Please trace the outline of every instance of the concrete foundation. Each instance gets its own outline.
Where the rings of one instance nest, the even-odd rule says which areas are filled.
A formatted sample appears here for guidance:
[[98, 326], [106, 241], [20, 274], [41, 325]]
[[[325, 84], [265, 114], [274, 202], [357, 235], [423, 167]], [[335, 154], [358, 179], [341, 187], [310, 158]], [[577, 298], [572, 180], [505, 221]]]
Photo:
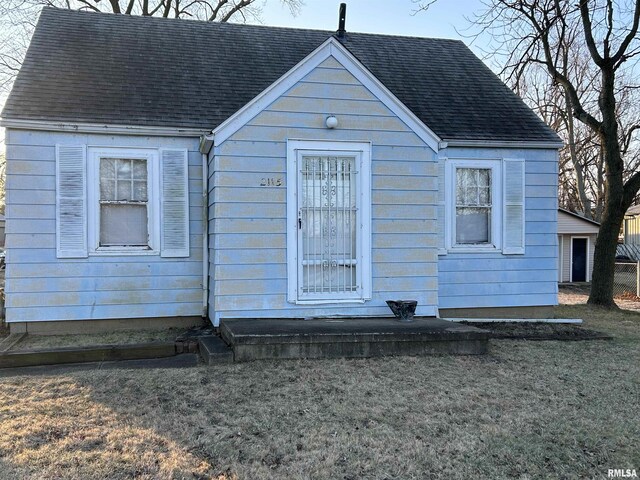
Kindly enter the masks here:
[[514, 307], [496, 307], [474, 308], [459, 308], [439, 309], [440, 318], [503, 318], [512, 319], [516, 318], [523, 319], [541, 319], [554, 317], [554, 306], [550, 305], [544, 306]]
[[187, 328], [204, 325], [206, 320], [202, 317], [160, 317], [154, 318], [107, 319], [101, 320], [44, 321], [34, 322], [13, 322], [8, 324], [11, 333], [25, 333], [43, 335], [86, 334], [131, 330], [156, 330], [170, 328]]

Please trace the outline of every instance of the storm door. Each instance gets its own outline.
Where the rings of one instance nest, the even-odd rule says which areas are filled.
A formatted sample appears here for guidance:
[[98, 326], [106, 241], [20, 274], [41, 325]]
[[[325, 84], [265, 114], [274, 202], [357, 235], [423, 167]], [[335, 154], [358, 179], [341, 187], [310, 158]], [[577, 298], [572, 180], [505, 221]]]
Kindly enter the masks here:
[[298, 219], [297, 254], [298, 268], [298, 300], [341, 300], [362, 298], [362, 282], [360, 242], [361, 229], [359, 201], [359, 152], [318, 152], [300, 151], [297, 156]]

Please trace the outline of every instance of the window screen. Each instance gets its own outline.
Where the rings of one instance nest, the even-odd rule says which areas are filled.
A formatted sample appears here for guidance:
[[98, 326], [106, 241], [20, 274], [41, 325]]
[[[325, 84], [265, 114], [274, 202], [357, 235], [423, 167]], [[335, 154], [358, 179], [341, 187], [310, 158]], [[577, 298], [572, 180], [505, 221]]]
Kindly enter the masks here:
[[148, 186], [147, 161], [143, 159], [100, 158], [100, 246], [148, 246]]
[[491, 169], [465, 168], [456, 168], [456, 244], [482, 244], [491, 242], [491, 211], [492, 207], [491, 178]]

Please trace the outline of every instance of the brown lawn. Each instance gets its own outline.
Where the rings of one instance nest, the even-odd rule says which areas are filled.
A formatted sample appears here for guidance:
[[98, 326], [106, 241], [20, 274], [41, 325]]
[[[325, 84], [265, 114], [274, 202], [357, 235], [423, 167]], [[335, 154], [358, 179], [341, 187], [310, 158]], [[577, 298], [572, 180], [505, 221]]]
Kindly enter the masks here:
[[558, 317], [585, 318], [587, 327], [615, 335], [613, 341], [560, 342], [492, 341], [489, 355], [478, 357], [437, 357], [348, 360], [265, 362], [170, 370], [96, 370], [37, 376], [0, 378], [0, 479], [48, 478], [139, 479], [197, 478], [288, 479], [559, 478], [606, 478], [609, 468], [634, 468], [640, 471], [640, 313], [599, 311], [579, 304], [558, 307]]

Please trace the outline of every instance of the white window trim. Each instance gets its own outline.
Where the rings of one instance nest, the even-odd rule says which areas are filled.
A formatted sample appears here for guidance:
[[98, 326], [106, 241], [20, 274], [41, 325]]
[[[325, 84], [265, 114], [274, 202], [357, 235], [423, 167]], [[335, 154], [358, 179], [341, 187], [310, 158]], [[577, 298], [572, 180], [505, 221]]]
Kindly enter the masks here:
[[[157, 149], [141, 148], [99, 147], [88, 147], [87, 183], [88, 187], [88, 231], [89, 255], [103, 256], [144, 255], [160, 255], [160, 203], [159, 196], [160, 186], [159, 163], [159, 153]], [[149, 247], [103, 247], [99, 246], [100, 232], [100, 207], [99, 203], [100, 189], [99, 160], [104, 157], [119, 158], [144, 159], [147, 163], [148, 182], [147, 187], [148, 200], [147, 204]]]
[[[495, 159], [470, 159], [448, 158], [445, 165], [445, 202], [446, 222], [445, 243], [448, 253], [473, 253], [484, 252], [491, 253], [500, 252], [502, 248], [502, 188], [502, 161]], [[455, 230], [456, 226], [456, 177], [455, 172], [456, 168], [472, 168], [491, 169], [491, 196], [492, 200], [491, 217], [491, 243], [474, 245], [466, 244], [455, 245], [456, 234]]]
[[[363, 303], [372, 298], [371, 236], [371, 144], [366, 142], [317, 141], [297, 140], [288, 140], [287, 145], [287, 250], [288, 302], [301, 305], [339, 304], [350, 303]], [[357, 241], [360, 248], [360, 255], [358, 259], [361, 267], [357, 274], [361, 281], [361, 287], [357, 296], [351, 297], [342, 296], [330, 298], [300, 299], [298, 293], [298, 177], [297, 172], [298, 156], [301, 151], [309, 152], [326, 153], [356, 154], [359, 159], [358, 171], [359, 175], [357, 206], [359, 210], [360, 228], [357, 229]]]
[[559, 243], [558, 241], [559, 246], [558, 261], [558, 267], [559, 273], [558, 271], [559, 278], [558, 280], [561, 284], [563, 281], [563, 274], [564, 252], [564, 235], [560, 234], [558, 237]]

